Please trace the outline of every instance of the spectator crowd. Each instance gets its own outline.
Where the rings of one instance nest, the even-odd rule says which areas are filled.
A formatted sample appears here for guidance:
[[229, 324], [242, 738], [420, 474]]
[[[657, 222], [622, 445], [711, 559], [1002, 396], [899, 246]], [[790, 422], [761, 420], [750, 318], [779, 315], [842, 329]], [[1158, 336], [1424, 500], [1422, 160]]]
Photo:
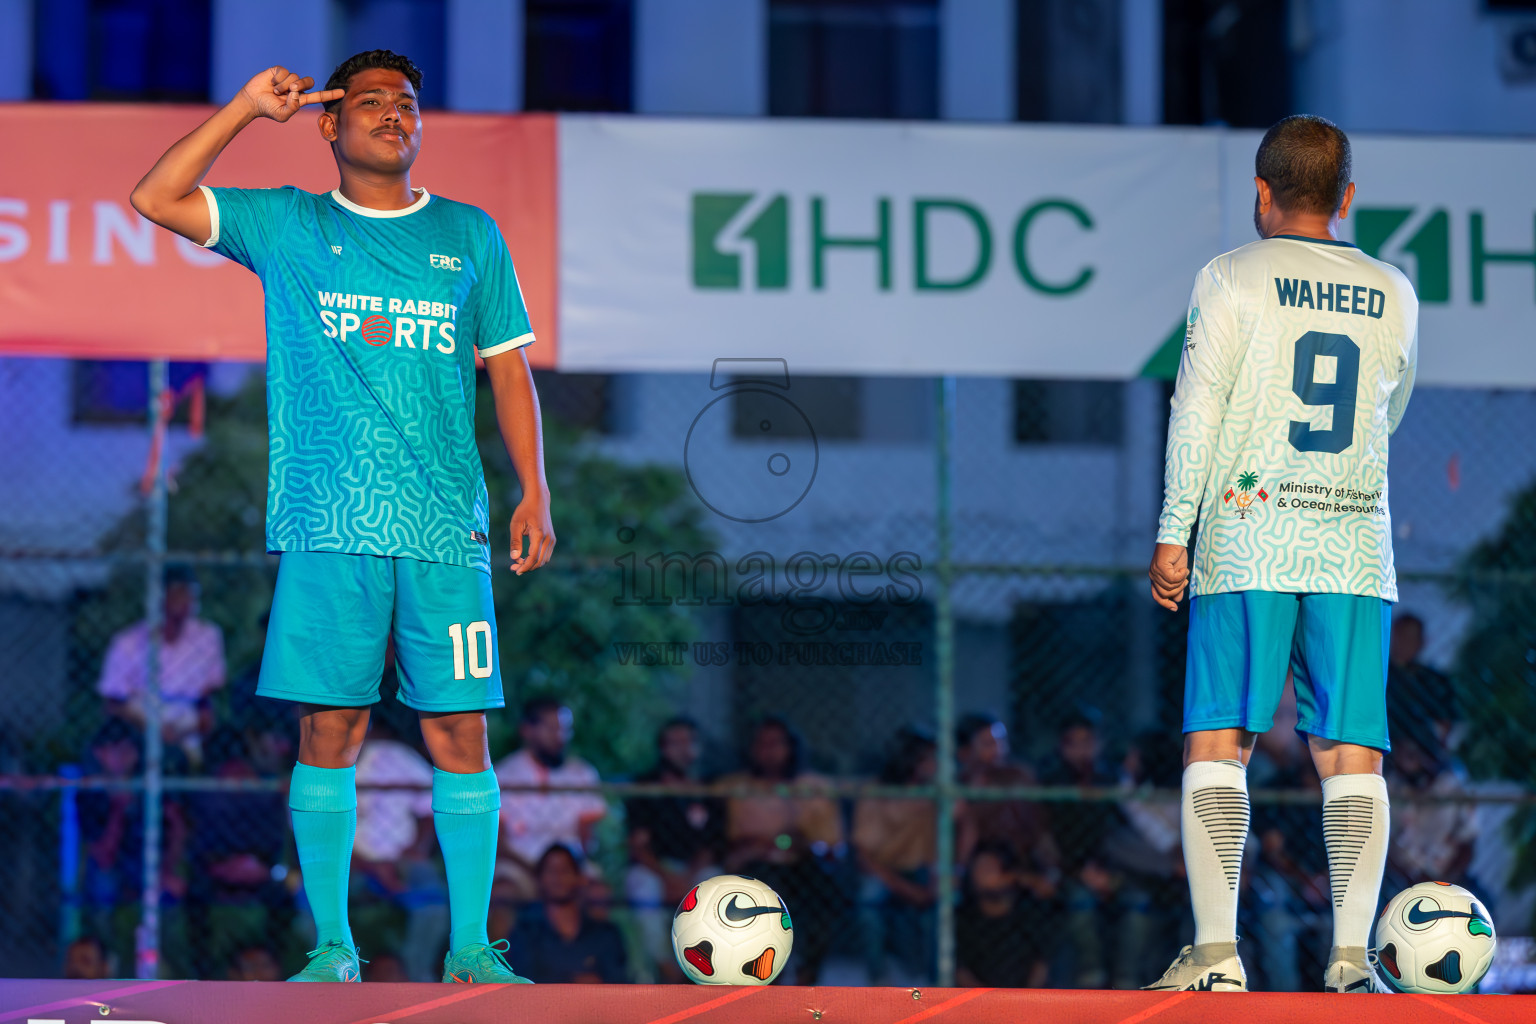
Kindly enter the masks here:
[[[509, 962], [537, 983], [682, 982], [670, 945], [671, 912], [694, 884], [721, 871], [753, 875], [779, 891], [794, 914], [795, 948], [786, 979], [795, 983], [929, 984], [934, 980], [938, 888], [938, 807], [929, 794], [891, 795], [890, 787], [932, 787], [939, 769], [937, 738], [916, 725], [900, 728], [869, 775], [879, 795], [853, 795], [813, 768], [820, 760], [787, 716], [769, 715], [750, 723], [737, 758], [710, 757], [699, 723], [681, 715], [656, 731], [653, 760], [627, 780], [641, 785], [621, 803], [604, 798], [598, 771], [571, 750], [579, 723], [559, 698], [537, 695], [517, 710], [517, 747], [494, 765], [504, 793], [490, 932], [510, 943]], [[981, 710], [960, 716], [955, 733], [955, 953], [958, 984], [995, 987], [1135, 987], [1154, 977], [1189, 924], [1177, 802], [1147, 798], [1180, 785], [1179, 738], [1165, 730], [1109, 738], [1096, 711], [1084, 706], [1056, 723], [1054, 742], [1035, 759], [1016, 757], [1003, 718]], [[165, 772], [219, 779], [223, 789], [174, 791], [164, 802], [161, 954], [173, 976], [275, 981], [302, 960], [310, 928], [288, 830], [284, 783], [297, 746], [295, 708], [225, 690], [220, 632], [197, 617], [196, 579], [178, 571], [167, 575], [161, 642]], [[433, 830], [430, 765], [409, 711], [389, 700], [377, 707], [356, 768], [359, 799], [351, 894], [355, 928], [371, 980], [435, 980], [448, 937], [447, 888]], [[1316, 982], [1328, 953], [1329, 895], [1318, 804], [1256, 799], [1246, 859], [1241, 928], [1255, 988], [1301, 991]], [[93, 978], [130, 973], [143, 876], [143, 803], [133, 789], [98, 785], [77, 796], [79, 933], [61, 952], [65, 977]], [[1393, 750], [1386, 767], [1394, 794], [1453, 797], [1466, 791], [1456, 756], [1458, 716], [1450, 683], [1422, 662], [1423, 623], [1404, 614], [1392, 637]], [[130, 780], [144, 770], [144, 623], [114, 637], [100, 674], [103, 720], [83, 753], [81, 772], [106, 782]], [[1395, 803], [1387, 889], [1432, 879], [1481, 886], [1471, 873], [1477, 830], [1467, 802]], [[1254, 791], [1319, 792], [1319, 782], [1295, 725], [1293, 697], [1257, 744], [1248, 773]]]

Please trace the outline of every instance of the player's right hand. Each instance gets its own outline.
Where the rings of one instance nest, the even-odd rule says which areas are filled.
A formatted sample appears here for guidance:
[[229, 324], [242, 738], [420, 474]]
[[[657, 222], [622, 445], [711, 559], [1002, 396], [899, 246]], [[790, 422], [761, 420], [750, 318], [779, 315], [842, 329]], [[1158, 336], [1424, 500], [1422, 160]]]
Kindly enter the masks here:
[[1148, 572], [1153, 599], [1161, 606], [1171, 611], [1176, 611], [1186, 589], [1189, 577], [1188, 562], [1188, 549], [1184, 546], [1159, 543], [1156, 547]]
[[280, 66], [274, 66], [259, 73], [242, 88], [240, 96], [250, 104], [255, 115], [281, 122], [287, 121], [303, 106], [339, 99], [345, 95], [345, 89], [338, 89], [308, 92], [314, 85], [313, 78], [299, 76]]

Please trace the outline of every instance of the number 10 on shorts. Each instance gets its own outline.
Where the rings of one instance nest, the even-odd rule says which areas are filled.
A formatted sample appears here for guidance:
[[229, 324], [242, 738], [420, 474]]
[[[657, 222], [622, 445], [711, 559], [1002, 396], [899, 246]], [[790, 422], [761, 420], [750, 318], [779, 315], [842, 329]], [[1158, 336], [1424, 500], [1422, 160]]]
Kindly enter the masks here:
[[466, 640], [468, 652], [468, 672], [471, 677], [479, 679], [488, 678], [493, 674], [491, 628], [488, 621], [482, 620], [468, 624], [467, 631], [463, 624], [457, 623], [451, 624], [448, 630], [453, 649], [454, 679], [465, 680], [466, 658]]

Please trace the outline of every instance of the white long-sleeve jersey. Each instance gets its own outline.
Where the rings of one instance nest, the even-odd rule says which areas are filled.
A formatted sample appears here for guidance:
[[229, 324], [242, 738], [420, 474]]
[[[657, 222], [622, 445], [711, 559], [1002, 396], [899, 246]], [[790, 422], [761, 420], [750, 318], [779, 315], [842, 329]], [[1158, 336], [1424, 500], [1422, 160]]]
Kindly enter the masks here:
[[1186, 545], [1198, 519], [1191, 583], [1192, 595], [1249, 590], [1397, 597], [1387, 486], [1389, 437], [1401, 420], [1413, 387], [1417, 350], [1418, 299], [1403, 273], [1346, 243], [1279, 235], [1247, 245], [1212, 260], [1196, 278], [1169, 426], [1159, 543]]

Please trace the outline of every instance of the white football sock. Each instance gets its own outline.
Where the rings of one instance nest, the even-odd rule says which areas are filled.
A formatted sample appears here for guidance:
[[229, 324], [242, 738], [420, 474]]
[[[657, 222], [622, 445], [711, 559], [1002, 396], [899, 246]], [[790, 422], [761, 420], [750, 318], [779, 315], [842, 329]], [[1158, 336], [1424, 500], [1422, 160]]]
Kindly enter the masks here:
[[1195, 921], [1194, 945], [1235, 942], [1240, 870], [1249, 827], [1249, 806], [1245, 767], [1236, 760], [1194, 762], [1184, 770], [1182, 788], [1182, 828], [1183, 850]]
[[1375, 915], [1383, 877], [1389, 837], [1390, 816], [1388, 790], [1382, 777], [1375, 774], [1342, 774], [1323, 779], [1323, 827], [1331, 884], [1334, 920], [1334, 947], [1367, 947]]

